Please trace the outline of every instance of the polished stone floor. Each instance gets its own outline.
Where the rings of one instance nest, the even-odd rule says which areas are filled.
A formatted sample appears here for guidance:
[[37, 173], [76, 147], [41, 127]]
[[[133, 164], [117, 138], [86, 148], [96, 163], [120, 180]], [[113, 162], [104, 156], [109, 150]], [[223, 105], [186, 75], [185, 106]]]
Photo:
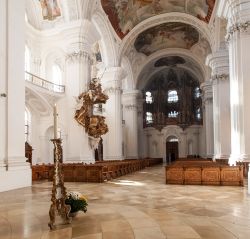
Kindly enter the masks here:
[[200, 238], [209, 239], [228, 239], [235, 238], [250, 239], [250, 196], [247, 196], [247, 187], [194, 186], [164, 185], [164, 167], [153, 167], [120, 178], [110, 182], [101, 184], [73, 183], [66, 183], [67, 191], [78, 191], [86, 195], [89, 200], [89, 205], [87, 214], [80, 213], [73, 219], [72, 224], [65, 226], [60, 226], [54, 231], [49, 231], [47, 224], [49, 220], [48, 214], [50, 203], [51, 182], [36, 182], [32, 187], [0, 193], [0, 239], [18, 238], [47, 239], [66, 239], [70, 238], [79, 239], [165, 239], [196, 239]]

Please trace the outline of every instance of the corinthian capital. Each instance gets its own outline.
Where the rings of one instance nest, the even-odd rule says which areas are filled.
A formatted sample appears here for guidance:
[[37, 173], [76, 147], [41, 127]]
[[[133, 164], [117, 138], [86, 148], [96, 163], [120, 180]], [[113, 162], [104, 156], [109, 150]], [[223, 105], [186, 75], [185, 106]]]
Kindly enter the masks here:
[[228, 80], [229, 78], [229, 74], [217, 74], [212, 76], [212, 80], [220, 80], [218, 81], [223, 80]]
[[227, 42], [229, 42], [231, 40], [234, 33], [237, 32], [250, 34], [250, 20], [248, 20], [248, 21], [236, 23], [230, 26], [228, 29], [226, 37], [225, 37]]
[[91, 59], [90, 56], [87, 52], [80, 50], [77, 51], [74, 51], [67, 54], [66, 57], [66, 61], [68, 61], [72, 63], [84, 60], [88, 62], [89, 64]]

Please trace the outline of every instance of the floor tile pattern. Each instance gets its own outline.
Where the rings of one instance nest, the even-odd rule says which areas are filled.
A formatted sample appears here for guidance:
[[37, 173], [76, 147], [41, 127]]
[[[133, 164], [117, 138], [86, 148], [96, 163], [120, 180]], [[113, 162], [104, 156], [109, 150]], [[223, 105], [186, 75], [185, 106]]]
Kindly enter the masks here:
[[65, 183], [68, 191], [78, 191], [86, 195], [89, 201], [88, 213], [80, 213], [75, 217], [70, 225], [59, 225], [55, 231], [49, 231], [47, 224], [49, 220], [48, 213], [50, 204], [51, 182], [45, 182], [34, 183], [32, 187], [0, 193], [0, 239], [19, 239], [23, 238], [36, 239], [132, 239], [229, 239], [250, 239], [250, 197], [247, 193], [247, 187], [236, 187], [173, 185], [165, 185], [164, 167], [158, 166], [140, 171], [103, 184], [87, 183]]

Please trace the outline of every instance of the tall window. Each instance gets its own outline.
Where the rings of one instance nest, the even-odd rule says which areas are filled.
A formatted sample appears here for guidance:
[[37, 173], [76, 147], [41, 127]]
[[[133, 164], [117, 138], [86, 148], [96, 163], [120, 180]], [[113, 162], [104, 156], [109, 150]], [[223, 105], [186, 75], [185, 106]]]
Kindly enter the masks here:
[[146, 124], [152, 124], [153, 122], [153, 116], [151, 112], [146, 112]]
[[197, 109], [196, 110], [196, 116], [197, 120], [201, 120], [201, 109], [199, 108]]
[[26, 45], [25, 48], [25, 71], [30, 72], [31, 66], [30, 68], [31, 64], [31, 54], [30, 50]]
[[31, 119], [31, 115], [29, 111], [27, 110], [29, 109], [25, 109], [25, 113], [24, 117], [25, 121], [25, 141], [29, 142], [27, 141], [29, 141], [30, 133]]
[[154, 101], [153, 100], [151, 92], [147, 91], [146, 94], [146, 103], [150, 104]]
[[196, 99], [200, 97], [201, 96], [201, 92], [199, 87], [196, 87], [194, 90], [194, 96]]
[[57, 85], [54, 85], [54, 91], [60, 91], [59, 87], [58, 86], [58, 85], [62, 85], [62, 72], [60, 67], [58, 66], [60, 65], [54, 64], [52, 67], [52, 75], [53, 83]]
[[178, 97], [177, 91], [175, 90], [169, 90], [168, 93], [168, 103], [173, 103], [178, 102], [179, 98]]

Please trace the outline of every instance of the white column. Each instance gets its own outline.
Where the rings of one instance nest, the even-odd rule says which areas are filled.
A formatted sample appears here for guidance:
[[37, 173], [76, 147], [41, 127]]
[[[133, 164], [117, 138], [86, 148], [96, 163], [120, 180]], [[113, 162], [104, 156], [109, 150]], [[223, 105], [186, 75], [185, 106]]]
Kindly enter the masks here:
[[205, 119], [204, 119], [206, 134], [206, 154], [207, 158], [213, 158], [214, 153], [213, 132], [213, 103], [212, 86], [210, 81], [206, 81], [200, 85], [203, 92], [203, 99], [205, 107]]
[[1, 94], [7, 94], [5, 95], [1, 95], [0, 102], [1, 121], [0, 132], [0, 183], [0, 191], [10, 190], [31, 185], [31, 171], [29, 163], [26, 163], [25, 152], [24, 122], [25, 102], [24, 60], [25, 38], [25, 21], [24, 17], [25, 13], [25, 1], [23, 0], [18, 1], [12, 0], [4, 0], [0, 2], [0, 26], [1, 31], [0, 46], [0, 84]]
[[[238, 161], [250, 162], [250, 129], [249, 125], [250, 111], [250, 80], [249, 82], [250, 69], [249, 65], [250, 59], [250, 0], [228, 0], [227, 2], [223, 1], [220, 4], [221, 10], [228, 19], [228, 32], [227, 37], [229, 49], [230, 75], [230, 87], [231, 109], [231, 154], [229, 162], [232, 166]], [[229, 7], [226, 15], [223, 7], [223, 3]], [[250, 177], [248, 177], [248, 185], [250, 185]], [[250, 195], [250, 186], [248, 186], [248, 192]]]
[[139, 158], [143, 158], [147, 157], [147, 139], [146, 134], [143, 127], [143, 106], [144, 98], [143, 100], [142, 96], [141, 94], [137, 101], [137, 105], [138, 115], [137, 119], [138, 129], [138, 150]]
[[91, 79], [90, 73], [91, 73], [90, 53], [87, 49], [83, 47], [79, 49], [79, 45], [70, 49], [66, 59], [66, 82], [68, 82], [66, 86], [66, 96], [64, 100], [59, 104], [61, 110], [65, 110], [62, 116], [62, 121], [65, 121], [67, 126], [67, 153], [64, 160], [66, 162], [80, 162], [89, 163], [94, 162], [94, 151], [90, 148], [88, 135], [85, 131], [85, 128], [78, 124], [74, 117], [75, 112], [77, 107], [77, 98], [81, 92], [87, 91], [89, 83]]
[[104, 160], [119, 160], [123, 159], [122, 148], [122, 142], [123, 138], [122, 131], [122, 118], [121, 95], [121, 81], [124, 76], [124, 70], [120, 67], [112, 67], [107, 70], [101, 79], [102, 81], [103, 88], [105, 92], [109, 97], [109, 98], [105, 105], [106, 120], [109, 130], [107, 134], [103, 136], [104, 142]]
[[133, 159], [138, 158], [139, 154], [138, 153], [138, 112], [137, 101], [137, 97], [140, 92], [137, 90], [133, 90], [135, 91], [131, 91], [123, 93], [122, 97], [123, 107], [123, 119], [125, 120], [126, 136], [126, 146], [127, 144], [126, 150], [127, 150], [126, 154], [126, 158], [131, 158]]
[[250, 68], [248, 62], [250, 62], [250, 0], [230, 0], [226, 1], [222, 0], [219, 5], [219, 14], [222, 15], [228, 19], [228, 31], [227, 38], [229, 50], [230, 77], [231, 121], [231, 154], [229, 162], [232, 165], [239, 161], [245, 161], [250, 162], [250, 129], [249, 125], [250, 111], [250, 80], [249, 82]]
[[230, 93], [229, 70], [229, 64], [228, 53], [226, 49], [221, 49], [208, 57], [207, 60], [208, 65], [212, 68], [213, 90], [213, 109], [214, 115], [213, 113], [214, 129], [214, 157], [216, 160], [225, 159], [229, 159], [230, 154], [231, 150], [231, 131], [230, 108]]

